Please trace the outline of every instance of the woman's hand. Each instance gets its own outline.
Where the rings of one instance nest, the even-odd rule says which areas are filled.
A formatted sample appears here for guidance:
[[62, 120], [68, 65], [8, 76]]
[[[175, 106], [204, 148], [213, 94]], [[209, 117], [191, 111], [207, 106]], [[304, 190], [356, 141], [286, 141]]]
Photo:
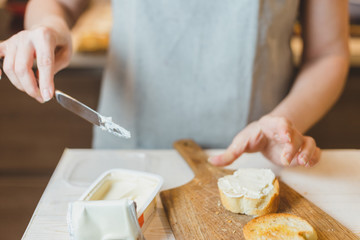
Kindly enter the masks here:
[[[66, 27], [60, 27], [61, 31], [57, 31], [53, 28], [45, 26], [38, 26], [29, 30], [25, 30], [18, 33], [0, 44], [0, 58], [4, 57], [3, 69], [9, 79], [16, 88], [26, 93], [41, 103], [48, 101], [53, 97], [54, 91], [54, 74], [68, 65], [72, 54], [70, 30]], [[38, 70], [38, 76], [35, 76], [32, 68], [36, 58]]]
[[219, 166], [229, 165], [245, 152], [260, 152], [271, 161], [276, 164], [284, 166], [295, 165], [301, 165], [306, 167], [310, 167], [314, 165], [319, 161], [321, 150], [317, 147], [313, 138], [307, 136], [303, 136], [292, 124], [291, 122], [284, 118], [267, 115], [259, 120], [251, 123], [234, 138], [232, 143], [224, 153], [220, 155], [212, 157], [208, 160], [214, 165]]

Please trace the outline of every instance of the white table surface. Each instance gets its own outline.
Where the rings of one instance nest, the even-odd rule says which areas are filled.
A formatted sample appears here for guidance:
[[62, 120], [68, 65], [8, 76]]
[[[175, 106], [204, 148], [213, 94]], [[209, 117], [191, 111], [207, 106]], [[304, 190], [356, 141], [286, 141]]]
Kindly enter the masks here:
[[[28, 240], [69, 239], [66, 218], [68, 203], [77, 200], [92, 182], [104, 171], [114, 168], [120, 168], [131, 169], [149, 172], [161, 175], [164, 179], [163, 189], [171, 188], [182, 185], [191, 180], [194, 175], [186, 163], [175, 150], [102, 150], [80, 149], [66, 149], [48, 185], [42, 196], [25, 232], [23, 238]], [[246, 154], [227, 168], [235, 169], [242, 167], [255, 167], [270, 168], [286, 183], [352, 231], [360, 237], [360, 150], [324, 150], [319, 164], [309, 170], [303, 167], [291, 168], [282, 168], [275, 166], [258, 154]], [[146, 239], [175, 239], [170, 228], [161, 205], [159, 204], [154, 217], [144, 233]], [[212, 155], [222, 152], [220, 150], [209, 150], [207, 154]]]

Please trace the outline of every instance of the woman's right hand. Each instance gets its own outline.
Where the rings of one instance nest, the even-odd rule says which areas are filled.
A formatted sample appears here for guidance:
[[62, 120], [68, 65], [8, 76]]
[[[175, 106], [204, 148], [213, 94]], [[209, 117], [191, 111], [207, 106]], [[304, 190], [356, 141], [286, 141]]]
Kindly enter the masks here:
[[[54, 74], [65, 67], [69, 64], [72, 53], [71, 35], [69, 29], [62, 27], [62, 31], [58, 31], [53, 28], [46, 26], [37, 26], [29, 30], [25, 30], [18, 33], [0, 44], [0, 58], [4, 57], [3, 69], [9, 79], [15, 87], [42, 103], [50, 100], [54, 94]], [[32, 69], [35, 59], [37, 64], [38, 71], [36, 77]]]

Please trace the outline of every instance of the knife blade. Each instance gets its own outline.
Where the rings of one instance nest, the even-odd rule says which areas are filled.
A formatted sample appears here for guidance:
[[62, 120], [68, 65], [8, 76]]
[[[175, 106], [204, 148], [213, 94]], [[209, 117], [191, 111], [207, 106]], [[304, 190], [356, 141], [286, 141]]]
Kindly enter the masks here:
[[66, 109], [72, 112], [86, 120], [91, 123], [98, 126], [103, 130], [107, 131], [119, 137], [127, 138], [127, 139], [131, 137], [130, 132], [120, 126], [116, 124], [112, 121], [111, 117], [107, 117], [103, 116], [94, 110], [72, 97], [62, 92], [63, 91], [56, 90], [55, 95], [57, 102]]

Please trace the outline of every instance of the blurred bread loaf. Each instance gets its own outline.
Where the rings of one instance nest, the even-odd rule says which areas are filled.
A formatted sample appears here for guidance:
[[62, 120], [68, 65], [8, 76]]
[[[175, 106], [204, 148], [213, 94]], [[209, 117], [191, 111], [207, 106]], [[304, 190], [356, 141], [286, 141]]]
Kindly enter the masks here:
[[73, 46], [74, 52], [89, 52], [106, 51], [108, 48], [110, 36], [112, 25], [112, 19], [111, 0], [93, 0], [89, 7], [87, 9], [80, 17], [75, 25], [72, 30], [72, 34]]
[[316, 240], [317, 236], [316, 232], [312, 226], [305, 220], [297, 216], [289, 214], [283, 213], [276, 213], [274, 214], [270, 214], [255, 218], [246, 224], [243, 229], [243, 232], [246, 240], [264, 239], [269, 240]]
[[218, 180], [218, 186], [222, 205], [228, 210], [235, 213], [239, 213], [249, 215], [258, 216], [270, 213], [273, 213], [277, 211], [279, 203], [279, 183], [274, 174], [270, 169], [260, 169], [249, 168], [245, 169], [239, 169], [232, 175], [228, 175]]

